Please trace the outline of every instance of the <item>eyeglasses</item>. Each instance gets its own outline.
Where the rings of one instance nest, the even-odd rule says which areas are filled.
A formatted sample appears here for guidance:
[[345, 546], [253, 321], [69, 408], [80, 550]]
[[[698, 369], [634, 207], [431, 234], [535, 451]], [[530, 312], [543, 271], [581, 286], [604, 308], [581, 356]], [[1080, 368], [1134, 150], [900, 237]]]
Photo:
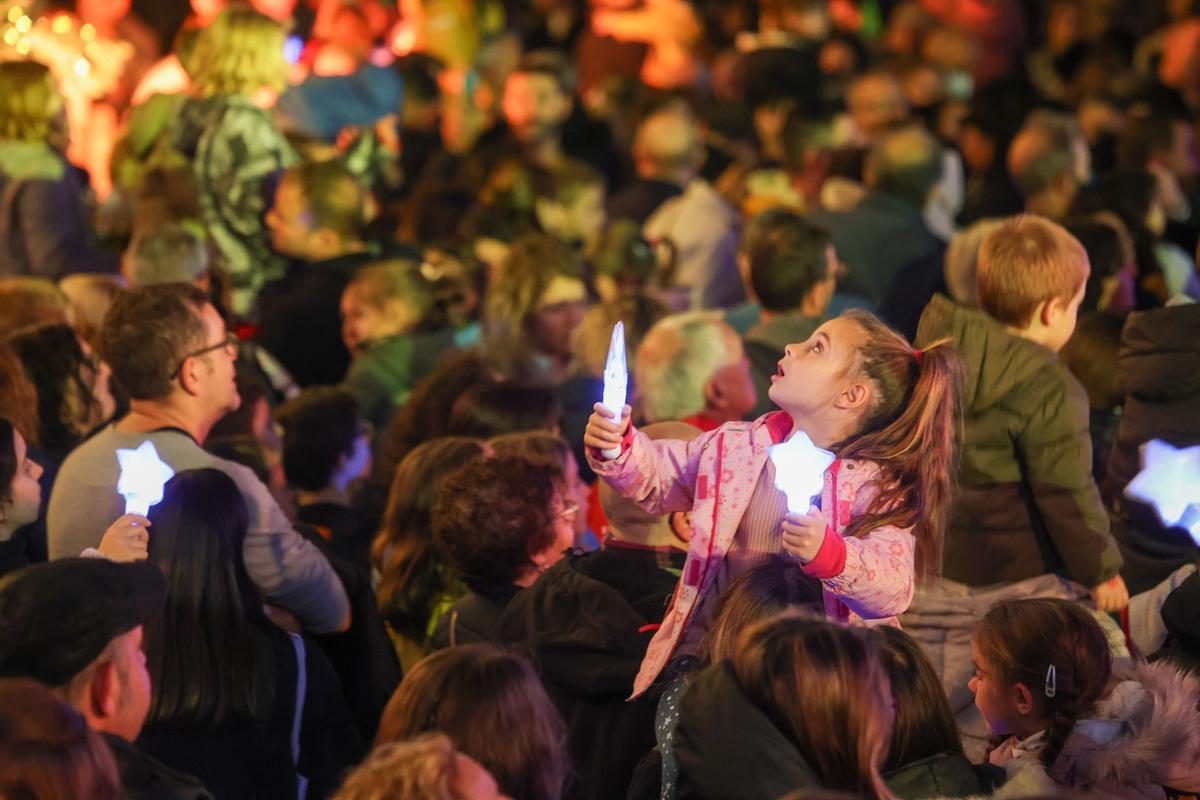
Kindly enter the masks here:
[[554, 520], [563, 519], [574, 519], [579, 510], [578, 504], [572, 501], [565, 501], [563, 509], [558, 512], [554, 515]]
[[224, 348], [231, 359], [237, 357], [241, 342], [238, 336], [233, 333], [228, 333], [222, 341], [185, 354], [171, 375], [172, 379], [178, 376], [182, 369], [187, 359], [197, 357]]

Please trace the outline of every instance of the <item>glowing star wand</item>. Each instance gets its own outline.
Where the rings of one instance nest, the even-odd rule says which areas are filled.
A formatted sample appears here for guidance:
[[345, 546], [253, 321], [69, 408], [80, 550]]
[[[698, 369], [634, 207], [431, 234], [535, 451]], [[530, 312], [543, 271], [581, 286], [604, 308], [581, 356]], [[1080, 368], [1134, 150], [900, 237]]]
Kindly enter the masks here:
[[775, 468], [775, 486], [786, 494], [789, 513], [806, 514], [813, 498], [822, 491], [824, 471], [836, 460], [834, 454], [815, 446], [803, 431], [797, 430], [793, 436], [785, 442], [768, 448], [768, 454]]
[[1153, 507], [1163, 524], [1173, 527], [1185, 527], [1196, 542], [1200, 545], [1200, 445], [1184, 448], [1176, 448], [1156, 438], [1144, 444], [1141, 451], [1143, 468], [1126, 487], [1125, 493], [1129, 498], [1149, 504]]
[[164, 484], [175, 474], [171, 467], [161, 460], [152, 442], [146, 440], [136, 449], [119, 449], [115, 452], [121, 469], [116, 491], [125, 498], [126, 504], [125, 513], [146, 515], [151, 507], [162, 500]]
[[[626, 400], [628, 377], [623, 321], [618, 321], [613, 329], [604, 372], [604, 383], [602, 404], [614, 414], [614, 419], [620, 420]], [[620, 448], [601, 451], [605, 458], [614, 459], [620, 455]]]

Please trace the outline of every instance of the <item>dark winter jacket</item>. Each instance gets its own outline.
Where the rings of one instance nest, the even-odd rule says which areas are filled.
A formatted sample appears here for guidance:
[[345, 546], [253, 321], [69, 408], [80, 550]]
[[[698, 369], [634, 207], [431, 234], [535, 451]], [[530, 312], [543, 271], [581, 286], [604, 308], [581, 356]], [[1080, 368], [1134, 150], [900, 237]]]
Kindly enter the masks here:
[[467, 594], [456, 601], [449, 607], [438, 622], [431, 637], [431, 645], [434, 650], [465, 644], [497, 641], [500, 620], [509, 603], [522, 591], [521, 587], [510, 584], [472, 586]]
[[71, 273], [114, 272], [118, 265], [117, 254], [97, 248], [90, 243], [90, 227], [84, 197], [86, 186], [80, 171], [69, 165], [61, 155], [46, 144], [14, 141], [0, 141], [0, 277], [30, 275], [56, 280]]
[[647, 627], [660, 622], [681, 570], [686, 553], [609, 546], [599, 551], [565, 557], [511, 602], [500, 622], [500, 641], [529, 654], [567, 726], [571, 760], [577, 776], [565, 797], [601, 800], [625, 797], [636, 764], [655, 744], [654, 717], [657, 698], [648, 694], [627, 702], [651, 634]]
[[815, 212], [810, 215], [813, 222], [829, 229], [838, 257], [848, 265], [849, 272], [845, 279], [839, 281], [839, 291], [867, 300], [880, 311], [882, 317], [911, 337], [922, 310], [939, 286], [943, 275], [942, 263], [946, 245], [927, 228], [919, 209], [896, 197], [877, 191], [866, 195], [854, 209], [842, 212]]
[[[297, 785], [307, 783], [309, 798], [328, 797], [339, 787], [343, 773], [365, 755], [362, 740], [346, 705], [337, 676], [321, 651], [310, 641], [282, 631], [264, 620], [251, 625], [257, 673], [246, 680], [255, 681], [257, 710], [255, 720], [227, 719], [214, 730], [204, 725], [173, 727], [153, 723], [144, 728], [137, 743], [142, 750], [170, 767], [196, 776], [218, 798], [276, 798], [297, 795]], [[297, 716], [297, 699], [304, 704]]]
[[796, 789], [820, 787], [819, 780], [793, 743], [749, 697], [739, 684], [729, 662], [719, 662], [697, 675], [682, 698], [674, 747], [679, 766], [678, 797], [682, 800], [774, 800]]
[[1050, 572], [1062, 573], [1087, 587], [1096, 586], [1117, 574], [1122, 560], [1109, 531], [1108, 517], [1091, 473], [1091, 444], [1088, 432], [1088, 402], [1083, 388], [1051, 350], [1012, 334], [981, 311], [963, 308], [940, 294], [931, 302], [922, 317], [917, 342], [919, 346], [947, 336], [959, 346], [969, 369], [964, 396], [965, 420], [957, 490], [945, 539], [944, 576], [974, 586], [1013, 582]]
[[122, 786], [129, 800], [213, 800], [213, 796], [194, 777], [172, 770], [139, 750], [136, 746], [113, 734], [100, 733], [114, 755]]
[[902, 800], [924, 800], [928, 798], [961, 798], [983, 793], [995, 783], [1002, 782], [1003, 771], [999, 770], [993, 781], [981, 781], [978, 767], [973, 766], [963, 754], [944, 753], [916, 761], [887, 772], [883, 776], [890, 790]]
[[344, 388], [353, 395], [358, 404], [360, 418], [371, 422], [376, 432], [376, 451], [381, 450], [389, 427], [396, 410], [404, 405], [416, 384], [435, 369], [443, 355], [455, 347], [454, 330], [446, 328], [436, 331], [397, 335], [371, 344], [368, 350], [355, 358], [345, 377]]
[[298, 531], [321, 550], [342, 582], [351, 605], [351, 623], [348, 631], [312, 637], [327, 657], [338, 677], [348, 704], [365, 742], [373, 740], [384, 708], [401, 679], [400, 665], [379, 612], [370, 578], [370, 567], [358, 564], [339, 549], [337, 541], [327, 541], [313, 521], [313, 506], [300, 508], [300, 523], [296, 526]]
[[1200, 555], [1191, 537], [1182, 528], [1164, 528], [1152, 509], [1122, 496], [1124, 488], [1140, 469], [1139, 447], [1153, 439], [1160, 439], [1178, 448], [1200, 444], [1200, 305], [1185, 305], [1132, 314], [1124, 326], [1117, 371], [1126, 392], [1124, 409], [1109, 460], [1105, 490], [1116, 511], [1114, 531], [1128, 566], [1123, 571], [1132, 593], [1148, 589], [1186, 563], [1195, 561]]

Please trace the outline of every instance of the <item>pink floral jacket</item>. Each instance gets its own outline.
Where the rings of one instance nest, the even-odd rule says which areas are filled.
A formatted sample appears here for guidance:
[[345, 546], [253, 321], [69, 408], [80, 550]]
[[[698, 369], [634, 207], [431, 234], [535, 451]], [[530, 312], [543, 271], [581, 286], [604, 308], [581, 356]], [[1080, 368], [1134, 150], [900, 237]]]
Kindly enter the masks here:
[[[630, 428], [618, 457], [607, 461], [596, 450], [588, 453], [592, 468], [620, 494], [655, 515], [691, 510], [692, 539], [685, 567], [670, 608], [650, 644], [634, 685], [634, 697], [647, 689], [668, 662], [703, 594], [711, 589], [720, 564], [730, 549], [768, 455], [766, 448], [785, 439], [793, 424], [785, 412], [772, 412], [751, 423], [732, 422], [690, 441], [652, 440]], [[829, 527], [819, 553], [803, 569], [823, 582], [826, 616], [846, 623], [898, 625], [895, 618], [906, 610], [913, 596], [915, 539], [910, 530], [883, 526], [858, 538], [844, 539], [842, 534], [850, 520], [864, 511], [874, 494], [873, 482], [880, 469], [872, 462], [837, 459], [826, 471], [820, 509]]]

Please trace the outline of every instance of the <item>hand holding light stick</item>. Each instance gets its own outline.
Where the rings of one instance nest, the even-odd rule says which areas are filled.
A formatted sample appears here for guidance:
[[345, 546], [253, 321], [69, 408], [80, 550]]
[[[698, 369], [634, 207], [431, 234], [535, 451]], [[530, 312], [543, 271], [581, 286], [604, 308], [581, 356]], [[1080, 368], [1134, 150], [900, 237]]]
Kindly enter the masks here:
[[1156, 438], [1144, 444], [1141, 450], [1143, 468], [1125, 488], [1126, 497], [1151, 505], [1164, 525], [1184, 527], [1196, 542], [1200, 545], [1200, 445], [1184, 448], [1176, 448]]
[[152, 442], [146, 440], [136, 449], [117, 449], [116, 454], [121, 469], [116, 491], [125, 498], [126, 503], [125, 514], [147, 515], [150, 507], [162, 501], [164, 484], [175, 474], [171, 467], [161, 460]]
[[[614, 420], [619, 422], [624, 410], [627, 392], [628, 376], [623, 322], [618, 320], [613, 329], [604, 372], [604, 383], [602, 404], [614, 414]], [[620, 448], [601, 451], [605, 458], [614, 459], [620, 455]]]
[[824, 472], [835, 460], [834, 454], [815, 446], [803, 431], [799, 430], [786, 442], [768, 447], [768, 454], [775, 467], [775, 486], [786, 494], [789, 513], [806, 515], [814, 497], [821, 494]]

